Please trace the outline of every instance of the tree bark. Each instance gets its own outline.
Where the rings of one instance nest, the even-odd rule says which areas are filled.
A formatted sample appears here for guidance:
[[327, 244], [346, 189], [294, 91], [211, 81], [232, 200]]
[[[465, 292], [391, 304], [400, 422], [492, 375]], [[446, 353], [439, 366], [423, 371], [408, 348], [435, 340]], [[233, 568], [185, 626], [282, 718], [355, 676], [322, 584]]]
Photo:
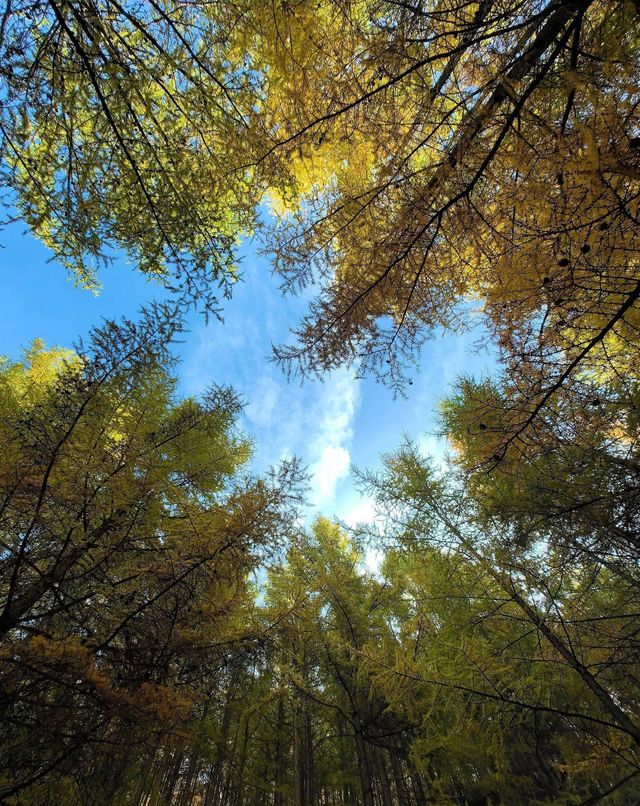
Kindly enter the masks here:
[[396, 796], [399, 806], [409, 806], [409, 794], [406, 783], [402, 761], [395, 750], [390, 750], [389, 754], [396, 792]]
[[357, 723], [356, 727], [355, 738], [358, 768], [361, 785], [363, 806], [375, 806], [373, 783], [370, 760], [367, 746]]
[[284, 769], [285, 761], [284, 732], [284, 701], [282, 696], [279, 698], [277, 724], [277, 740], [275, 766], [274, 795], [274, 806], [284, 806], [284, 795], [283, 790], [285, 773]]
[[293, 718], [294, 746], [294, 802], [295, 806], [310, 806], [314, 803], [313, 784], [313, 745], [311, 723], [307, 703], [303, 700], [295, 704]]

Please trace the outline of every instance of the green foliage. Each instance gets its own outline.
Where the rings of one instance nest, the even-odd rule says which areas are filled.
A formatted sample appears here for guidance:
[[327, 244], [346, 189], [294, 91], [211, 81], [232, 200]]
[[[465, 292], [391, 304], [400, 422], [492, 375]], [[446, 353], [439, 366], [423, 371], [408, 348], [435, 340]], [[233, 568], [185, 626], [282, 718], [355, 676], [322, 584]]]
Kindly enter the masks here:
[[234, 425], [240, 405], [229, 389], [213, 388], [201, 399], [178, 399], [165, 341], [175, 329], [158, 309], [137, 325], [108, 323], [77, 353], [46, 349], [37, 342], [19, 363], [4, 361], [0, 374], [1, 428], [0, 433], [1, 559], [0, 670], [3, 716], [0, 787], [4, 799], [33, 803], [52, 802], [66, 791], [65, 802], [111, 802], [136, 768], [124, 750], [133, 746], [140, 757], [163, 742], [190, 742], [212, 692], [209, 680], [202, 681], [202, 668], [223, 663], [235, 647], [254, 640], [251, 627], [254, 592], [248, 577], [285, 537], [295, 516], [295, 471], [285, 468], [279, 476], [263, 479], [239, 475], [251, 449]]
[[[406, 362], [435, 327], [465, 328], [460, 314], [476, 306], [499, 350], [499, 371], [490, 379], [461, 378], [441, 408], [441, 424], [453, 455], [437, 467], [409, 441], [360, 480], [380, 512], [372, 527], [350, 532], [322, 517], [306, 530], [299, 525], [300, 474], [295, 461], [261, 479], [245, 471], [252, 447], [236, 426], [241, 404], [231, 390], [215, 386], [199, 399], [179, 397], [169, 344], [182, 327], [174, 309], [152, 306], [138, 322], [107, 322], [74, 350], [48, 349], [36, 340], [20, 361], [0, 361], [0, 801], [12, 804], [113, 804], [117, 806], [241, 806], [632, 803], [640, 802], [640, 605], [638, 225], [640, 124], [638, 1], [505, 2], [346, 0], [211, 3], [206, 0], [10, 0], [0, 16], [0, 177], [6, 201], [81, 286], [98, 289], [98, 269], [119, 252], [176, 293], [178, 302], [216, 311], [236, 280], [235, 245], [256, 227], [259, 204], [272, 207], [269, 248], [287, 289], [319, 283], [296, 345], [277, 353], [285, 363], [316, 373], [350, 361], [403, 389]], [[366, 564], [368, 546], [384, 555], [375, 571]]]
[[1, 155], [4, 163], [2, 181], [21, 217], [81, 286], [98, 289], [97, 268], [112, 259], [115, 250], [123, 251], [142, 272], [163, 281], [184, 299], [212, 311], [218, 307], [218, 293], [228, 294], [237, 276], [233, 252], [241, 234], [252, 228], [253, 210], [259, 198], [246, 170], [228, 174], [230, 145], [241, 146], [255, 94], [252, 73], [230, 58], [220, 31], [234, 22], [231, 11], [205, 4], [115, 2], [108, 0], [89, 6], [81, 2], [28, 2], [12, 0], [3, 18], [0, 39], [3, 88]]

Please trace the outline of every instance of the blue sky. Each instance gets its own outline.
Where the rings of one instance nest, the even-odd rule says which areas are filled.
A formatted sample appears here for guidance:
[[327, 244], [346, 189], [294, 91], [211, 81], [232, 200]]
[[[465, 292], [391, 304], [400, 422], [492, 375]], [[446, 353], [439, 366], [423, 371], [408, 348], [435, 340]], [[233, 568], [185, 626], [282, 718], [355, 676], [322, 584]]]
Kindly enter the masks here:
[[[311, 472], [309, 517], [320, 513], [352, 522], [369, 519], [373, 513], [371, 502], [360, 498], [349, 472], [350, 466], [375, 467], [380, 453], [394, 450], [408, 433], [429, 453], [441, 454], [445, 446], [435, 438], [435, 409], [459, 373], [480, 373], [491, 367], [491, 356], [474, 353], [473, 342], [477, 336], [439, 335], [425, 345], [408, 399], [394, 399], [391, 391], [370, 378], [356, 379], [354, 371], [343, 369], [332, 373], [323, 380], [287, 381], [279, 367], [270, 360], [271, 344], [284, 342], [306, 306], [303, 298], [282, 297], [266, 260], [248, 243], [242, 251], [243, 281], [236, 286], [233, 299], [226, 303], [224, 323], [191, 316], [190, 331], [177, 349], [181, 359], [178, 371], [184, 394], [197, 394], [213, 383], [232, 385], [246, 402], [242, 425], [255, 443], [254, 467], [259, 471], [290, 455], [298, 455]], [[48, 251], [16, 224], [0, 234], [0, 272], [5, 295], [4, 316], [0, 323], [0, 353], [14, 357], [37, 336], [50, 345], [69, 346], [102, 317], [135, 316], [142, 304], [161, 295], [159, 288], [121, 260], [101, 273], [102, 289], [98, 296], [74, 286], [60, 266], [48, 260]]]

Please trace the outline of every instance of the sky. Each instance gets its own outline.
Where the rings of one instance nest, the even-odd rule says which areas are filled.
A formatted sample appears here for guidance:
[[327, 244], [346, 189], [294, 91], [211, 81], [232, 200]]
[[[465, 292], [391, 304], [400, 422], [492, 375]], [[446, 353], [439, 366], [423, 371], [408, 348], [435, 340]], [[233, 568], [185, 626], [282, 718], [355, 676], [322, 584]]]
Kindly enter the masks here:
[[[359, 494], [350, 468], [375, 468], [381, 454], [394, 451], [409, 434], [424, 451], [441, 459], [447, 447], [437, 436], [437, 405], [460, 374], [480, 375], [492, 370], [492, 354], [475, 350], [477, 335], [436, 334], [425, 346], [407, 398], [394, 399], [392, 391], [371, 378], [358, 379], [354, 370], [344, 368], [328, 374], [323, 380], [287, 380], [279, 366], [270, 360], [272, 344], [284, 343], [306, 307], [305, 297], [283, 297], [266, 258], [259, 256], [254, 244], [246, 243], [240, 252], [243, 281], [235, 286], [233, 298], [224, 305], [224, 322], [210, 320], [208, 324], [196, 313], [189, 318], [189, 331], [176, 349], [181, 360], [177, 368], [182, 393], [196, 396], [213, 383], [234, 387], [246, 404], [240, 425], [256, 445], [252, 465], [258, 473], [288, 457], [298, 456], [310, 472], [308, 521], [319, 514], [338, 518], [349, 525], [373, 519], [373, 502]], [[159, 287], [121, 259], [100, 273], [102, 288], [98, 296], [74, 285], [60, 265], [51, 260], [47, 249], [17, 224], [0, 232], [0, 276], [6, 302], [0, 322], [0, 353], [17, 359], [34, 338], [42, 338], [47, 345], [69, 347], [103, 318], [135, 317], [142, 304], [163, 296]]]

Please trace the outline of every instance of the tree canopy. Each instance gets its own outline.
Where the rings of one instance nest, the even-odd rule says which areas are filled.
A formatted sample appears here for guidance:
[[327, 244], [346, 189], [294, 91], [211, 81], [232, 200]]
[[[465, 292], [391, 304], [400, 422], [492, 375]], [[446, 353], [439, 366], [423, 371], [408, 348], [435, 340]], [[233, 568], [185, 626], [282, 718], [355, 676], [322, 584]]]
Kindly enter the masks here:
[[[639, 373], [640, 3], [627, 0], [270, 0], [190, 0], [6, 0], [0, 15], [0, 172], [6, 223], [22, 221], [78, 284], [97, 291], [107, 263], [123, 257], [174, 293], [169, 304], [150, 304], [137, 321], [106, 321], [73, 347], [51, 347], [36, 339], [18, 360], [0, 360], [0, 802], [18, 806], [48, 804], [138, 806], [378, 806], [635, 803], [640, 801], [640, 381]], [[440, 425], [450, 453], [441, 463], [421, 454], [411, 438], [372, 469], [357, 472], [362, 491], [375, 505], [375, 517], [356, 528], [307, 514], [304, 469], [293, 459], [261, 475], [251, 471], [252, 442], [238, 425], [243, 403], [229, 387], [214, 384], [199, 398], [182, 394], [173, 347], [189, 306], [218, 315], [240, 273], [235, 247], [256, 231], [286, 293], [312, 288], [308, 313], [277, 357], [291, 373], [322, 374], [345, 364], [373, 374], [402, 394], [423, 342], [437, 329], [468, 331], [479, 321], [499, 358], [491, 377], [461, 377], [440, 404]]]

